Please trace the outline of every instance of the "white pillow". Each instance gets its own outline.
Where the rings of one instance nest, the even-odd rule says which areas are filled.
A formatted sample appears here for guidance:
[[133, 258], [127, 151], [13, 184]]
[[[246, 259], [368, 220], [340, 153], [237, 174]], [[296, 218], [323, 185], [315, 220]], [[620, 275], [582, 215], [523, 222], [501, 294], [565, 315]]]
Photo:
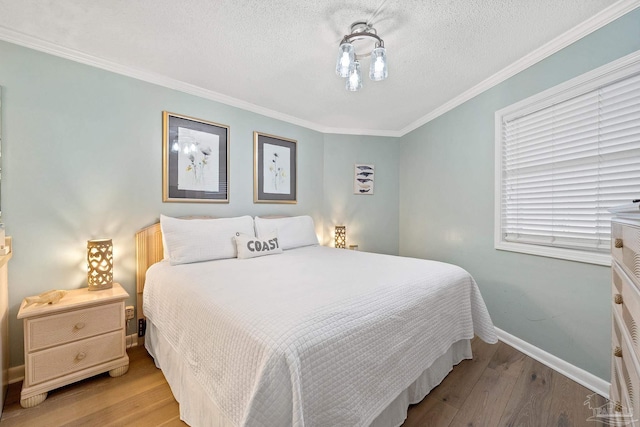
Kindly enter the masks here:
[[234, 237], [237, 247], [238, 258], [242, 259], [251, 258], [267, 255], [278, 254], [282, 254], [282, 249], [279, 244], [276, 232], [262, 238], [261, 238], [239, 233]]
[[254, 235], [253, 219], [249, 216], [231, 218], [209, 219], [179, 219], [161, 215], [160, 222], [163, 235], [171, 266], [181, 264], [236, 257], [236, 246], [233, 239], [238, 232], [250, 235]]
[[310, 216], [298, 216], [296, 217], [291, 217], [267, 219], [256, 217], [254, 222], [257, 237], [261, 238], [269, 236], [272, 232], [276, 232], [281, 248], [284, 250], [313, 245], [318, 245], [318, 241], [313, 220]]

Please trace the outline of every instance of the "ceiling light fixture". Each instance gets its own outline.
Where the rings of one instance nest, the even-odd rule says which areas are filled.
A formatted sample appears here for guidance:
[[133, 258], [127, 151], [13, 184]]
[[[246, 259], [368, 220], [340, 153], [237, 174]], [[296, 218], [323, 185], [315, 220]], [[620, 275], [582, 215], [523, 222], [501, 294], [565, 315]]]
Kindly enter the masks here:
[[[363, 21], [359, 21], [352, 24], [350, 28], [351, 33], [344, 36], [340, 43], [338, 56], [336, 66], [336, 74], [341, 77], [346, 78], [346, 89], [350, 91], [356, 91], [362, 88], [362, 77], [360, 69], [360, 59], [371, 56], [371, 60], [369, 74], [370, 79], [374, 81], [380, 81], [385, 79], [388, 75], [386, 51], [384, 46], [384, 42], [377, 34], [377, 32], [373, 26]], [[364, 44], [364, 48], [359, 49], [362, 53], [357, 53], [355, 45], [361, 45]], [[375, 43], [372, 50], [370, 43]]]

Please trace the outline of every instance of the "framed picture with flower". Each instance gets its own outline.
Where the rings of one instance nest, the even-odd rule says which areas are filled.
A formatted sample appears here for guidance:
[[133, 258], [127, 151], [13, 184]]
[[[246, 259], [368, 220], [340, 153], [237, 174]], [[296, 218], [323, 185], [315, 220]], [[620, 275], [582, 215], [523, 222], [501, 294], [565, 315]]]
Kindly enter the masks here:
[[293, 204], [297, 203], [296, 192], [297, 188], [297, 140], [290, 139], [258, 132], [254, 132], [254, 203], [286, 203]]
[[163, 202], [186, 202], [229, 203], [229, 126], [164, 111], [163, 116]]

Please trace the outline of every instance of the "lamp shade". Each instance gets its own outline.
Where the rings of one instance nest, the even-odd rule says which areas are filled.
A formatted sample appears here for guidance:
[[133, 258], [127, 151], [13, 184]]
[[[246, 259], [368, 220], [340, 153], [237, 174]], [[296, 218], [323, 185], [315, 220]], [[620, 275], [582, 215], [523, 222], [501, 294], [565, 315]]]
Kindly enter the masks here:
[[344, 249], [346, 245], [346, 226], [337, 225], [339, 226], [335, 226], [335, 247], [338, 248], [342, 248]]
[[339, 48], [338, 56], [336, 66], [336, 74], [339, 76], [344, 78], [348, 76], [349, 69], [355, 60], [355, 51], [353, 45], [349, 43], [342, 43]]
[[349, 91], [359, 91], [362, 87], [362, 79], [359, 61], [356, 60], [351, 66], [346, 80], [346, 89]]
[[88, 280], [89, 291], [107, 289], [112, 288], [113, 282], [113, 247], [111, 239], [100, 239], [96, 240], [89, 240], [87, 243], [87, 258]]
[[386, 52], [384, 47], [377, 47], [372, 51], [371, 56], [370, 71], [369, 76], [371, 80], [376, 81], [380, 81], [386, 79], [388, 75], [387, 63]]

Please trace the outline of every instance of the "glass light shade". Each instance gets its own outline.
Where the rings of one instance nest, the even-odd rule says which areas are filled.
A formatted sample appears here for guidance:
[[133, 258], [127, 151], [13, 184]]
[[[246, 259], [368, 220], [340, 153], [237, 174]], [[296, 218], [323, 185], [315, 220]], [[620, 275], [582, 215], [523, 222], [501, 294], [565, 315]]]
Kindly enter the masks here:
[[344, 249], [346, 245], [346, 226], [335, 226], [335, 248], [342, 248]]
[[349, 91], [359, 91], [362, 87], [362, 79], [360, 67], [360, 63], [357, 61], [355, 61], [350, 68], [349, 71], [346, 82], [346, 89]]
[[355, 51], [353, 45], [349, 43], [342, 43], [339, 48], [338, 57], [336, 67], [336, 74], [339, 76], [344, 78], [348, 76], [349, 70], [351, 66], [355, 60]]
[[387, 60], [385, 48], [381, 47], [377, 47], [372, 50], [371, 56], [371, 60], [369, 76], [371, 80], [376, 81], [380, 81], [386, 79], [388, 75]]
[[97, 290], [108, 289], [112, 287], [113, 283], [113, 247], [111, 239], [102, 239], [98, 240], [89, 240], [87, 243], [87, 252], [88, 286], [90, 291]]

